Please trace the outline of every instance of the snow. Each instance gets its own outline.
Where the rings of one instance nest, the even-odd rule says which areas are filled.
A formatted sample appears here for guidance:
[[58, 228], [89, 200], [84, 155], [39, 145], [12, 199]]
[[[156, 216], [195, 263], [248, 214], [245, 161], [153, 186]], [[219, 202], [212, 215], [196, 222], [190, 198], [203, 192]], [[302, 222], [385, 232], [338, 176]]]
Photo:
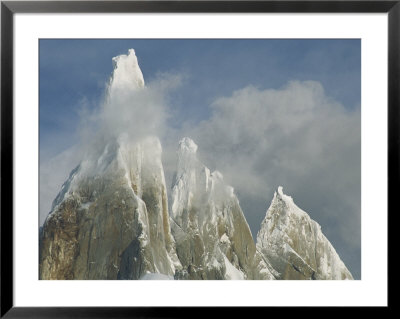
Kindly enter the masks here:
[[226, 234], [225, 232], [221, 237], [220, 240], [221, 243], [230, 243], [230, 239], [229, 238]]
[[179, 143], [180, 152], [196, 153], [198, 147], [194, 142], [193, 140], [187, 137], [184, 137]]
[[[150, 236], [149, 231], [146, 204], [141, 198], [142, 194], [142, 181], [145, 177], [148, 181], [153, 180], [157, 185], [161, 184], [165, 186], [165, 181], [161, 159], [162, 148], [159, 139], [153, 136], [149, 136], [136, 141], [130, 141], [127, 135], [122, 134], [112, 142], [106, 144], [102, 152], [97, 158], [92, 154], [88, 154], [78, 167], [71, 172], [69, 179], [65, 182], [61, 191], [56, 200], [57, 205], [73, 194], [75, 190], [79, 188], [82, 180], [108, 175], [112, 178], [125, 178], [126, 185], [132, 192], [133, 198], [137, 203], [138, 218], [143, 230], [140, 238], [142, 247], [148, 245]], [[88, 209], [92, 202], [87, 202], [80, 205], [84, 209]], [[125, 205], [127, 203], [122, 198], [121, 203]], [[53, 207], [52, 212], [56, 211], [56, 207]], [[131, 227], [131, 225], [126, 224], [127, 228]], [[145, 170], [147, 175], [143, 176]], [[132, 186], [135, 185], [135, 190]]]
[[[176, 177], [172, 191], [172, 205], [171, 214], [173, 218], [180, 226], [184, 216], [185, 212], [189, 211], [192, 206], [201, 207], [199, 217], [204, 221], [208, 220], [202, 216], [202, 211], [206, 210], [211, 213], [210, 220], [216, 219], [215, 213], [221, 214], [224, 207], [230, 206], [231, 201], [237, 201], [233, 188], [224, 182], [222, 173], [217, 170], [211, 173], [209, 169], [198, 160], [196, 154], [198, 147], [192, 139], [185, 137], [179, 142], [178, 151], [178, 161]], [[208, 202], [208, 205], [203, 204]]]
[[[202, 163], [198, 159], [196, 153], [198, 148], [195, 142], [186, 136], [179, 143], [177, 154], [178, 158], [177, 170], [172, 190], [172, 195], [171, 216], [175, 223], [179, 226], [180, 232], [175, 236], [183, 237], [180, 233], [193, 232], [193, 229], [202, 236], [205, 243], [215, 243], [215, 250], [208, 253], [206, 268], [220, 268], [225, 264], [226, 272], [226, 279], [245, 279], [244, 273], [234, 267], [222, 252], [231, 249], [233, 245], [225, 232], [219, 239], [218, 234], [220, 230], [217, 229], [218, 225], [226, 227], [229, 234], [235, 233], [234, 224], [233, 210], [241, 212], [238, 200], [234, 193], [234, 188], [226, 184], [220, 171], [216, 170], [211, 173], [209, 169]], [[249, 235], [251, 232], [247, 223], [241, 227], [247, 227]], [[225, 259], [222, 262], [222, 255]]]
[[174, 280], [173, 276], [171, 276], [159, 273], [147, 273], [141, 277], [140, 280]]
[[98, 174], [103, 174], [116, 158], [118, 153], [117, 151], [119, 147], [120, 146], [116, 143], [108, 143], [105, 147], [103, 152], [97, 161], [96, 172]]
[[282, 203], [285, 208], [283, 211], [284, 215], [285, 213], [288, 217], [293, 214], [297, 216], [297, 218], [301, 219], [302, 218], [306, 218], [307, 220], [311, 220], [311, 219], [308, 214], [297, 206], [294, 202], [292, 197], [287, 195], [283, 193], [283, 187], [279, 186], [277, 190], [274, 194], [274, 196], [270, 207], [274, 206], [278, 206]]
[[112, 59], [114, 67], [112, 76], [110, 80], [109, 89], [109, 94], [111, 97], [115, 94], [132, 90], [140, 89], [144, 87], [144, 80], [143, 75], [139, 66], [137, 57], [134, 49], [129, 49], [127, 56], [123, 54], [115, 57]]
[[222, 173], [216, 170], [212, 173], [213, 180], [214, 179], [216, 181], [221, 181], [223, 180], [223, 176]]
[[212, 263], [209, 263], [208, 267], [211, 268], [221, 268], [221, 265], [215, 257], [213, 255], [211, 262]]
[[[317, 266], [316, 272], [319, 277], [323, 279], [341, 279], [342, 274], [346, 274], [348, 278], [352, 279], [352, 276], [329, 241], [322, 232], [319, 224], [310, 218], [310, 216], [296, 205], [291, 197], [283, 193], [283, 188], [279, 186], [268, 209], [260, 230], [257, 236], [257, 248], [268, 258], [268, 254], [282, 257], [284, 261], [290, 254], [294, 254], [298, 259], [306, 264], [308, 260]], [[297, 245], [293, 244], [297, 241]]]
[[87, 203], [82, 203], [81, 205], [81, 209], [82, 208], [86, 210], [88, 210], [90, 206], [93, 202], [85, 202]]
[[185, 208], [189, 208], [194, 204], [192, 200], [195, 194], [205, 192], [208, 187], [209, 171], [196, 158], [197, 145], [189, 138], [185, 137], [179, 142], [178, 153], [178, 162], [175, 182], [172, 191], [172, 210], [171, 212], [172, 216], [181, 227], [180, 223], [182, 219]]
[[234, 267], [229, 261], [225, 255], [223, 255], [226, 269], [226, 273], [225, 275], [226, 279], [233, 280], [243, 280], [245, 279], [244, 276], [243, 272], [242, 272]]

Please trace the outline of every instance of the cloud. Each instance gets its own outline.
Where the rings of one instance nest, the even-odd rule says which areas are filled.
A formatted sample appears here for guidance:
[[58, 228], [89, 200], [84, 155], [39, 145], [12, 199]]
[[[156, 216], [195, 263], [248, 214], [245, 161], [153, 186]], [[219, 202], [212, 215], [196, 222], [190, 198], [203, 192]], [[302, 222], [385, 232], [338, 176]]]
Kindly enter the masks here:
[[360, 251], [360, 235], [361, 127], [360, 109], [350, 111], [342, 105], [327, 97], [321, 84], [313, 81], [294, 81], [277, 90], [268, 89], [264, 90], [250, 86], [234, 92], [231, 96], [218, 98], [212, 105], [212, 117], [195, 127], [186, 127], [183, 135], [190, 135], [199, 146], [199, 153], [204, 163], [221, 171], [226, 181], [234, 187], [253, 232], [256, 233], [268, 207], [274, 190], [280, 185], [284, 186], [284, 191], [293, 197], [296, 203], [322, 225], [322, 230], [337, 248], [343, 260], [350, 260], [354, 254]]
[[[169, 88], [164, 85], [165, 78], [157, 79], [141, 90], [133, 91], [126, 91], [112, 98], [112, 100], [104, 102], [101, 107], [96, 109], [92, 113], [82, 112], [82, 118], [81, 132], [82, 140], [89, 146], [97, 144], [103, 146], [108, 140], [116, 138], [123, 133], [128, 135], [132, 140], [139, 139], [149, 135], [161, 136], [165, 134], [166, 126], [166, 122], [169, 116], [168, 107], [166, 100]], [[89, 151], [93, 154], [93, 149]]]

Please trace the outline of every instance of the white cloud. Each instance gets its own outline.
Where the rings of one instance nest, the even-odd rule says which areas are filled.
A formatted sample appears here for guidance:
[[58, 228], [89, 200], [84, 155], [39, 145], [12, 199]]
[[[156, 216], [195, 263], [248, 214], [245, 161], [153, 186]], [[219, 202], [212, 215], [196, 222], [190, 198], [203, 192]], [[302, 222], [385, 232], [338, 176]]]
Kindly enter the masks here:
[[[210, 119], [193, 128], [187, 128], [184, 134], [190, 135], [199, 146], [199, 152], [206, 164], [221, 171], [226, 179], [234, 188], [240, 199], [247, 218], [254, 232], [258, 231], [259, 224], [270, 202], [274, 190], [280, 185], [284, 186], [284, 191], [293, 196], [296, 203], [322, 225], [324, 232], [334, 244], [342, 245], [338, 250], [341, 255], [350, 255], [360, 248], [360, 186], [361, 170], [360, 157], [361, 123], [360, 110], [349, 110], [326, 96], [320, 83], [311, 81], [301, 82], [295, 81], [278, 90], [263, 90], [250, 86], [237, 91], [230, 96], [217, 99], [212, 106], [213, 112]], [[344, 245], [349, 246], [342, 250]]]

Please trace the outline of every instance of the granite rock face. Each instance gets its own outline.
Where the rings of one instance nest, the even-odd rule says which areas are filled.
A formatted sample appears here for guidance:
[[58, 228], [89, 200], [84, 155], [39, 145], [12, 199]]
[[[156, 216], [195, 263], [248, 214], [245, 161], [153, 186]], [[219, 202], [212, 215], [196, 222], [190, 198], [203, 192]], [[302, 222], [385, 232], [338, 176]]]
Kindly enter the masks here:
[[121, 142], [107, 146], [102, 155], [97, 161], [86, 161], [74, 170], [53, 204], [53, 208], [42, 228], [40, 240], [40, 279], [138, 279], [147, 273], [160, 273], [173, 276], [175, 272], [175, 267], [180, 267], [175, 251], [173, 238], [170, 231], [167, 194], [161, 162], [161, 148], [158, 139], [150, 138], [134, 145], [127, 145]]
[[308, 214], [303, 211], [294, 204], [293, 199], [282, 192], [282, 187], [279, 187], [275, 194], [270, 206], [263, 221], [257, 237], [257, 247], [267, 260], [269, 260], [274, 269], [279, 273], [279, 279], [287, 279], [291, 280], [304, 279], [317, 279], [333, 280], [354, 279], [346, 267], [327, 238], [323, 235], [320, 225], [310, 218]]
[[256, 247], [249, 228], [232, 187], [226, 185], [221, 174], [216, 171], [211, 173], [209, 169], [199, 162], [196, 156], [197, 146], [190, 138], [184, 138], [179, 143], [177, 172], [172, 192], [172, 204], [171, 215], [173, 220], [172, 227], [172, 232], [176, 242], [176, 251], [183, 268], [177, 272], [176, 277], [180, 279], [273, 279], [274, 277], [268, 267], [268, 263], [260, 255], [256, 254]]

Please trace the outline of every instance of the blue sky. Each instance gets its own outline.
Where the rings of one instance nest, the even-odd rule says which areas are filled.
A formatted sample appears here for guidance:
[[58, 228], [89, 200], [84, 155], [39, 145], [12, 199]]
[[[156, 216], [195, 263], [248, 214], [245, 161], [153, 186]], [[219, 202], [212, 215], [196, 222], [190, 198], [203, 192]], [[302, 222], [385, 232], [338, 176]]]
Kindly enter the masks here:
[[262, 88], [279, 88], [290, 80], [315, 80], [323, 85], [327, 96], [331, 97], [348, 108], [358, 107], [360, 103], [361, 41], [357, 40], [128, 40], [40, 40], [40, 147], [43, 154], [53, 155], [72, 142], [74, 127], [78, 122], [78, 115], [83, 98], [95, 106], [104, 92], [105, 85], [112, 71], [111, 57], [126, 53], [128, 48], [135, 48], [141, 68], [147, 82], [155, 78], [158, 72], [177, 72], [185, 75], [184, 87], [170, 96], [174, 101], [174, 107], [180, 110], [183, 117], [190, 117], [196, 120], [207, 118], [209, 114], [208, 106], [216, 97], [226, 95], [249, 84]]
[[[167, 126], [176, 130], [176, 138], [186, 133], [195, 139], [206, 165], [213, 169], [218, 168], [234, 187], [252, 231], [255, 237], [277, 184], [284, 184], [284, 191], [293, 197], [295, 202], [318, 222], [355, 278], [360, 278], [361, 243], [360, 222], [360, 172], [361, 40], [247, 40], [122, 40], [40, 40], [40, 148], [41, 182], [41, 216], [47, 213], [51, 200], [72, 168], [58, 160], [66, 154], [73, 157], [68, 150], [78, 143], [82, 107], [97, 109], [102, 99], [107, 82], [113, 70], [112, 57], [127, 53], [129, 48], [135, 49], [146, 83], [157, 81], [159, 74], [180, 75], [181, 85], [167, 93], [164, 100], [172, 114]], [[312, 105], [300, 114], [299, 120], [290, 113], [292, 103], [294, 109], [303, 105]], [[261, 116], [259, 121], [255, 118], [245, 123], [247, 109]], [[297, 133], [287, 135], [287, 126], [296, 127]], [[264, 124], [271, 118], [275, 124], [266, 129]], [[318, 102], [326, 108], [319, 111]], [[164, 153], [168, 154], [169, 148], [164, 146]], [[240, 154], [240, 150], [246, 150], [247, 154]], [[236, 177], [240, 171], [244, 178]], [[270, 108], [264, 108], [263, 100]], [[56, 159], [56, 165], [48, 164]], [[266, 138], [261, 134], [265, 130]], [[298, 81], [290, 86], [291, 81]]]

